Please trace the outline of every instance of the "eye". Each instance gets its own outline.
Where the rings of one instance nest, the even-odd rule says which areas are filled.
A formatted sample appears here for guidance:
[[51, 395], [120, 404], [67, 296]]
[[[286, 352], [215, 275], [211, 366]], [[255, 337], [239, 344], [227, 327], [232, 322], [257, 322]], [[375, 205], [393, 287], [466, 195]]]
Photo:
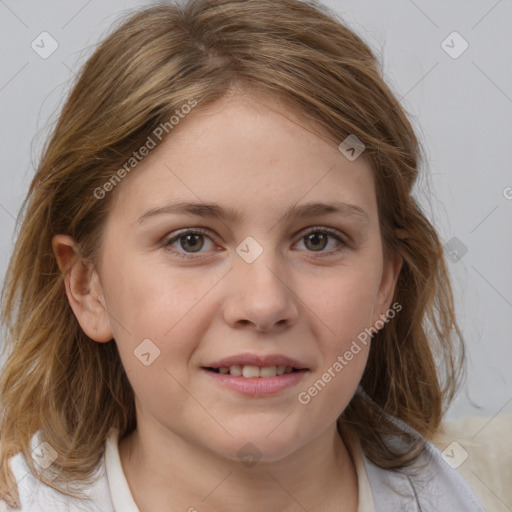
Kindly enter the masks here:
[[205, 245], [204, 241], [205, 237], [209, 240], [212, 245], [213, 245], [211, 238], [207, 236], [207, 232], [201, 229], [188, 229], [180, 232], [173, 237], [163, 242], [164, 247], [182, 257], [190, 257], [185, 254], [190, 254], [199, 253]]
[[[303, 242], [309, 253], [310, 252], [315, 252], [328, 253], [325, 255], [330, 255], [335, 254], [346, 248], [346, 244], [338, 232], [338, 231], [330, 228], [322, 227], [313, 227], [306, 232], [298, 243]], [[329, 251], [324, 250], [329, 244], [329, 238], [339, 242], [339, 246]]]

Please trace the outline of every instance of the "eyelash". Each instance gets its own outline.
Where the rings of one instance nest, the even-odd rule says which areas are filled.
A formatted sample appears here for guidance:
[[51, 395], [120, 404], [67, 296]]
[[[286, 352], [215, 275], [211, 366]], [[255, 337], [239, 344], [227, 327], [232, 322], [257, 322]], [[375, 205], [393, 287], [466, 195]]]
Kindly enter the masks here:
[[[170, 247], [174, 242], [185, 236], [198, 234], [206, 236], [211, 239], [209, 231], [201, 228], [189, 228], [178, 232], [175, 236], [163, 240], [162, 244], [165, 249], [173, 253], [177, 256], [186, 259], [198, 259], [199, 257], [194, 255], [199, 253], [185, 253]], [[319, 233], [326, 234], [334, 238], [341, 243], [341, 246], [333, 250], [326, 252], [322, 251], [318, 251], [319, 256], [314, 257], [330, 257], [336, 255], [347, 248], [348, 244], [343, 240], [338, 231], [327, 227], [319, 227], [315, 226], [310, 228], [300, 237], [298, 241], [313, 233]], [[313, 253], [316, 251], [307, 251]]]

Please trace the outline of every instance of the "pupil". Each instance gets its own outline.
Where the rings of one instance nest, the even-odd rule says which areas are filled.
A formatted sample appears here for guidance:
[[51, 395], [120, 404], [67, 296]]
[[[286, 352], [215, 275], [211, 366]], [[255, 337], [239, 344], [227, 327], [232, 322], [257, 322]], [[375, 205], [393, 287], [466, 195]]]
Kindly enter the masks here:
[[[203, 236], [199, 234], [194, 234], [196, 235], [187, 235], [183, 237], [186, 241], [186, 245], [187, 244], [191, 245], [189, 243], [192, 239], [192, 247], [190, 248], [194, 249], [193, 244], [194, 246], [194, 242], [197, 243], [198, 239]], [[202, 243], [195, 249], [200, 250], [203, 244]], [[183, 246], [183, 242], [182, 244], [182, 248], [186, 250], [187, 248]], [[195, 252], [197, 251], [192, 251]]]
[[317, 246], [317, 249], [313, 248], [313, 250], [316, 250], [325, 248], [326, 244], [326, 235], [325, 235], [321, 233], [311, 233], [310, 235], [306, 236], [306, 240], [307, 240], [306, 244], [307, 246], [307, 242], [313, 242], [313, 244], [317, 243], [319, 241], [324, 242], [319, 249]]

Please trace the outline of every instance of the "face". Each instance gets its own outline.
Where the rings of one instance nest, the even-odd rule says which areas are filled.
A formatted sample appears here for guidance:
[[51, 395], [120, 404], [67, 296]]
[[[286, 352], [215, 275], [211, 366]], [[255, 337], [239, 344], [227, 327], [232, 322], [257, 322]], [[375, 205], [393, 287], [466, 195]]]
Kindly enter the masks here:
[[[247, 441], [256, 446], [266, 460], [278, 460], [311, 443], [334, 424], [354, 394], [365, 367], [370, 341], [353, 343], [389, 309], [398, 271], [396, 263], [384, 262], [372, 169], [362, 156], [351, 162], [333, 144], [312, 131], [308, 123], [276, 103], [253, 96], [240, 94], [188, 115], [167, 139], [117, 187], [103, 233], [97, 289], [107, 312], [92, 330], [90, 321], [78, 318], [91, 337], [103, 342], [113, 336], [137, 399], [138, 421], [148, 422], [165, 432], [234, 460]], [[196, 207], [178, 208], [177, 203], [194, 203]]]

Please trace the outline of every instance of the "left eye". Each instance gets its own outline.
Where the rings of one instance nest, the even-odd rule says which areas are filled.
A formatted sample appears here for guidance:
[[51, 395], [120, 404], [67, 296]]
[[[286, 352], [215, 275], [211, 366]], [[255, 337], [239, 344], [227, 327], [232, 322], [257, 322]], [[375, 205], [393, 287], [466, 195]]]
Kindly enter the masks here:
[[[330, 254], [336, 253], [345, 248], [346, 244], [337, 231], [326, 228], [314, 228], [302, 235], [297, 243], [303, 242], [308, 252], [324, 252]], [[166, 249], [170, 249], [178, 255], [182, 257], [191, 257], [187, 255], [190, 255], [201, 252], [205, 245], [204, 239], [208, 239], [211, 250], [214, 244], [207, 232], [197, 229], [193, 230], [189, 229], [181, 232], [164, 242], [163, 244]], [[328, 245], [329, 238], [336, 240], [339, 246], [333, 248], [329, 251], [324, 250]]]
[[[341, 237], [334, 232], [330, 230], [325, 230], [325, 228], [321, 230], [319, 229], [310, 230], [307, 234], [303, 235], [300, 241], [304, 241], [306, 247], [311, 249], [314, 252], [327, 252], [329, 251], [323, 251], [328, 244], [328, 238], [334, 239], [341, 244], [343, 249], [345, 244]], [[341, 249], [339, 247], [331, 251], [330, 252], [337, 252]]]

